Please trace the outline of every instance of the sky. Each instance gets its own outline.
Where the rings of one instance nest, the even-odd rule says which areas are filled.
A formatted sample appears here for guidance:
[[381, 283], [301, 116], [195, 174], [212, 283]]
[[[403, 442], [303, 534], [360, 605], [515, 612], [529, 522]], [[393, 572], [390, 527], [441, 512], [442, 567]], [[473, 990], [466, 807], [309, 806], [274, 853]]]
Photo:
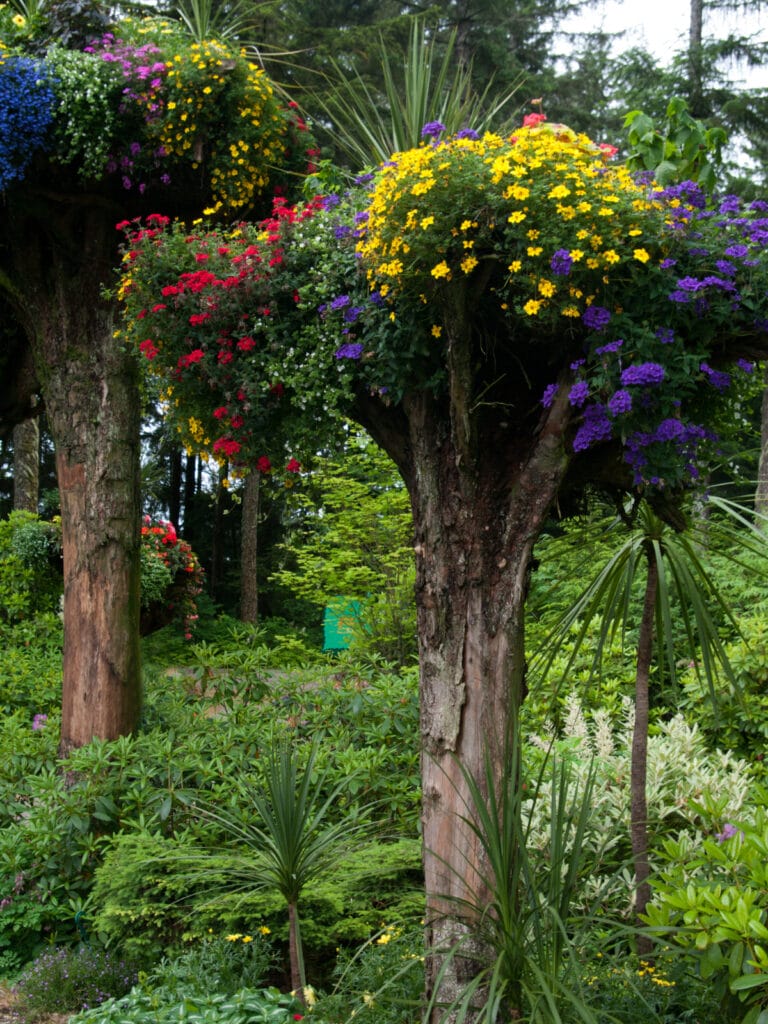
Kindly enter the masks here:
[[[610, 32], [622, 29], [628, 33], [618, 45], [622, 49], [637, 45], [643, 46], [663, 61], [665, 56], [686, 47], [689, 23], [689, 0], [623, 0], [604, 0], [592, 10], [582, 13], [578, 19], [579, 28], [601, 27]], [[705, 14], [704, 35], [727, 36], [731, 31], [742, 35], [746, 30], [758, 33], [763, 40], [768, 39], [768, 14], [764, 12], [762, 16], [754, 15], [747, 17], [742, 13]], [[753, 87], [768, 87], [768, 67], [749, 74], [749, 84]]]

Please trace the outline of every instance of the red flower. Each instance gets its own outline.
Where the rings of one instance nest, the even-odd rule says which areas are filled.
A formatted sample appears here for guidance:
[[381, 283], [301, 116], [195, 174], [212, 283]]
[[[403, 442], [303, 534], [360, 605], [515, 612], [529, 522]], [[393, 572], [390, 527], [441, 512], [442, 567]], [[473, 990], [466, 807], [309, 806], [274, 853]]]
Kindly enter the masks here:
[[286, 472], [293, 473], [298, 473], [301, 469], [301, 465], [295, 458], [291, 458], [286, 466]]
[[238, 429], [243, 426], [244, 420], [242, 416], [237, 415], [231, 418], [230, 424], [233, 429]]
[[239, 350], [245, 351], [249, 351], [254, 348], [256, 344], [255, 340], [251, 337], [243, 337], [238, 340], [237, 346]]
[[230, 457], [238, 453], [241, 449], [241, 445], [233, 439], [229, 438], [219, 438], [214, 443], [213, 448], [214, 452], [222, 452]]
[[523, 119], [523, 127], [534, 127], [542, 122], [546, 121], [546, 115], [539, 113], [533, 113], [526, 115]]
[[158, 303], [152, 307], [152, 312], [155, 313], [168, 309], [167, 308], [166, 304]]
[[202, 313], [198, 314], [194, 314], [190, 315], [189, 320], [190, 325], [194, 326], [198, 326], [205, 322], [212, 315], [209, 313]]
[[262, 473], [267, 473], [271, 471], [271, 463], [268, 457], [262, 455], [257, 461], [256, 466], [257, 470]]
[[151, 339], [147, 339], [139, 344], [139, 349], [146, 358], [150, 360], [154, 359], [158, 354], [159, 350]]
[[216, 408], [213, 412], [213, 416], [218, 419], [225, 418], [228, 414], [228, 410], [226, 406]]

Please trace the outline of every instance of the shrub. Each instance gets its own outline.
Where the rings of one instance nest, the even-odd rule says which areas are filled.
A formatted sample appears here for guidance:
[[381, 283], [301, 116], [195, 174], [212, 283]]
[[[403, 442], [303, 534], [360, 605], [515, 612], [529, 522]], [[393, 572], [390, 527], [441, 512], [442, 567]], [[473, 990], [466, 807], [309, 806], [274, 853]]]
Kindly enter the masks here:
[[43, 1013], [75, 1011], [97, 1006], [110, 997], [121, 996], [130, 990], [138, 979], [133, 966], [106, 950], [81, 945], [77, 947], [62, 947], [44, 952], [20, 975], [14, 987], [18, 997], [20, 1010], [26, 1019], [33, 1020]]

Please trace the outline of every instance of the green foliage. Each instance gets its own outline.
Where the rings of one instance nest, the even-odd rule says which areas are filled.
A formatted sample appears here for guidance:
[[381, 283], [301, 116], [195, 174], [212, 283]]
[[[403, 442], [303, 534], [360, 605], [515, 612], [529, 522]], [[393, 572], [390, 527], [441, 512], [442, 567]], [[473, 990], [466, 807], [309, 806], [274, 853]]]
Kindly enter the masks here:
[[253, 935], [245, 933], [233, 933], [226, 935], [213, 935], [211, 931], [200, 941], [188, 947], [177, 957], [164, 957], [149, 975], [147, 981], [154, 988], [186, 990], [202, 994], [214, 992], [230, 997], [243, 988], [255, 989], [266, 983], [275, 958], [267, 926], [261, 926]]
[[0, 521], [0, 623], [15, 623], [39, 613], [57, 611], [61, 590], [61, 573], [60, 564], [61, 550], [60, 527], [57, 521], [47, 523], [39, 520], [37, 516], [29, 512], [13, 511], [7, 519]]
[[663, 187], [688, 180], [698, 181], [706, 191], [712, 191], [718, 182], [718, 175], [722, 167], [722, 152], [727, 140], [726, 132], [720, 127], [709, 127], [689, 114], [687, 102], [677, 96], [668, 103], [665, 122], [658, 128], [651, 117], [637, 109], [629, 112], [625, 119], [630, 149], [627, 162], [631, 169], [637, 171], [646, 170], [652, 172], [655, 180]]
[[45, 613], [9, 626], [0, 625], [0, 641], [3, 647], [3, 656], [0, 662], [0, 710], [5, 716], [21, 709], [29, 722], [35, 714], [49, 714], [60, 705], [62, 672], [62, 623], [59, 614]]
[[653, 884], [656, 896], [647, 909], [647, 922], [659, 938], [682, 947], [696, 961], [700, 975], [709, 982], [714, 997], [724, 1012], [733, 1012], [740, 1002], [746, 1011], [741, 1024], [761, 1024], [768, 1012], [768, 905], [766, 899], [768, 888], [768, 816], [765, 790], [755, 794], [757, 805], [746, 821], [737, 813], [731, 821], [730, 808], [726, 803], [713, 804], [710, 809], [713, 820], [719, 819], [721, 831], [696, 843], [686, 836], [665, 842], [663, 862]]
[[423, 929], [406, 928], [384, 924], [376, 937], [370, 939], [353, 952], [342, 951], [335, 966], [333, 986], [329, 992], [321, 994], [312, 1011], [312, 1017], [324, 1021], [347, 1020], [358, 1016], [362, 1021], [374, 1021], [378, 1024], [411, 1024], [418, 1014], [422, 1004], [424, 983], [424, 950]]
[[180, 1024], [254, 1024], [292, 1024], [300, 1005], [293, 996], [281, 994], [277, 989], [242, 989], [230, 996], [218, 993], [182, 992], [178, 990], [154, 990], [148, 986], [138, 986], [122, 999], [107, 1001], [97, 1008], [80, 1014], [71, 1019], [78, 1024]]
[[388, 457], [362, 432], [352, 434], [342, 458], [325, 460], [311, 473], [294, 505], [293, 525], [282, 547], [285, 565], [270, 578], [295, 594], [321, 606], [346, 607], [351, 600], [359, 603], [356, 613], [345, 617], [345, 627], [350, 634], [352, 655], [360, 660], [372, 655], [399, 666], [415, 659], [416, 635], [412, 525], [409, 498], [402, 481]]
[[47, 950], [25, 969], [16, 981], [14, 988], [19, 1000], [19, 1008], [23, 1019], [32, 1021], [44, 1013], [74, 1012], [96, 1006], [112, 997], [119, 997], [130, 990], [138, 978], [132, 965], [108, 951], [83, 945]]

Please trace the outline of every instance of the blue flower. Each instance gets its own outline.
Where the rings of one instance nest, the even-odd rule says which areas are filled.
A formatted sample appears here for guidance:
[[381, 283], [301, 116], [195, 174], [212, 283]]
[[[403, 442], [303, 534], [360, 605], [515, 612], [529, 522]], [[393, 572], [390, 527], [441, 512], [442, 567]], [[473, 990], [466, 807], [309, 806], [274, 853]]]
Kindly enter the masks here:
[[36, 151], [44, 148], [48, 138], [48, 130], [52, 122], [55, 99], [52, 81], [44, 65], [40, 62], [28, 57], [6, 56], [0, 63], [0, 190], [4, 189], [13, 181], [22, 179], [29, 163]]

